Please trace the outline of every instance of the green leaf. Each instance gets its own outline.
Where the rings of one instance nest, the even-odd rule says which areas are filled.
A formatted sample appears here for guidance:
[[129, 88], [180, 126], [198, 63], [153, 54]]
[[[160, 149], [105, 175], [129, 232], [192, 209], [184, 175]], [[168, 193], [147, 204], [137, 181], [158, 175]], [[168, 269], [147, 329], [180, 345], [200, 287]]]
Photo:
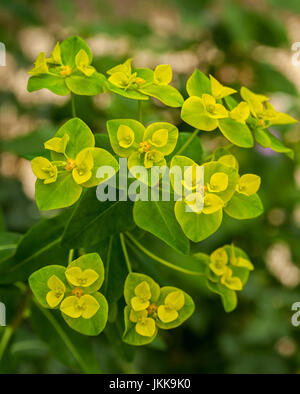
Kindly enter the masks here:
[[[72, 261], [68, 266], [68, 268], [73, 267], [80, 267], [83, 271], [87, 269], [91, 269], [97, 272], [99, 276], [97, 280], [91, 285], [83, 288], [84, 292], [88, 294], [93, 293], [99, 290], [101, 287], [103, 283], [104, 279], [104, 267], [103, 262], [99, 254], [95, 253], [90, 253], [82, 256], [81, 256], [75, 260]], [[69, 285], [69, 286], [74, 287], [76, 287], [70, 284]]]
[[214, 283], [208, 280], [206, 281], [208, 289], [215, 293], [220, 295], [222, 300], [223, 305], [226, 312], [230, 312], [234, 310], [236, 308], [237, 304], [237, 297], [236, 292], [218, 283]]
[[0, 263], [4, 260], [8, 258], [13, 255], [17, 247], [19, 242], [22, 237], [21, 234], [14, 233], [8, 232], [0, 232]]
[[[56, 132], [55, 137], [62, 137], [66, 134], [70, 137], [66, 149], [66, 155], [70, 158], [75, 159], [78, 153], [85, 148], [94, 147], [95, 143], [94, 135], [90, 129], [81, 119], [77, 118], [73, 118], [68, 121]], [[60, 160], [62, 155], [58, 154], [54, 152], [51, 152], [51, 156], [52, 154], [54, 159]], [[64, 155], [63, 158], [65, 160]]]
[[143, 93], [156, 98], [166, 105], [170, 107], [181, 107], [184, 101], [183, 97], [182, 96], [179, 92], [178, 90], [171, 86], [167, 85], [158, 85], [152, 84], [147, 86], [139, 88], [139, 91]]
[[208, 77], [202, 72], [201, 71], [196, 69], [193, 73], [189, 78], [186, 85], [186, 89], [190, 97], [191, 96], [197, 96], [202, 97], [202, 94], [211, 94], [211, 83]]
[[[137, 150], [139, 143], [143, 141], [145, 131], [145, 127], [139, 122], [135, 120], [129, 119], [116, 119], [107, 121], [107, 128], [111, 144], [112, 147], [115, 153], [121, 157], [128, 157], [129, 155]], [[120, 146], [117, 138], [117, 134], [118, 130], [121, 125], [123, 125], [131, 128], [134, 134], [134, 141], [132, 145], [128, 148], [124, 148]]]
[[[202, 163], [203, 155], [203, 149], [200, 138], [194, 138], [189, 144], [180, 154], [180, 155], [189, 157], [191, 159], [198, 164]], [[180, 132], [178, 138], [176, 146], [174, 150], [170, 155], [166, 157], [167, 162], [176, 155], [177, 155], [177, 153], [183, 146], [188, 140], [191, 136], [191, 133], [185, 132]]]
[[108, 315], [108, 306], [106, 298], [99, 292], [96, 292], [91, 295], [97, 300], [100, 307], [95, 315], [88, 319], [84, 319], [83, 317], [75, 318], [70, 317], [63, 313], [62, 315], [67, 324], [73, 329], [78, 332], [82, 334], [92, 336], [96, 336], [100, 334], [106, 326]]
[[154, 334], [152, 337], [150, 337], [142, 336], [136, 332], [135, 327], [136, 323], [131, 322], [129, 318], [131, 308], [127, 305], [124, 310], [125, 331], [122, 338], [125, 343], [135, 346], [140, 346], [148, 344], [152, 342], [155, 338], [157, 334], [157, 327]]
[[255, 128], [254, 131], [254, 135], [256, 142], [264, 148], [266, 148], [270, 147], [271, 143], [271, 141], [268, 135], [264, 129], [260, 128]]
[[190, 246], [188, 239], [185, 236], [174, 215], [174, 202], [170, 201], [137, 201], [134, 205], [133, 213], [135, 222], [141, 229], [148, 231], [162, 240], [174, 249], [183, 254], [189, 254]]
[[44, 219], [32, 227], [24, 236], [18, 245], [15, 255], [11, 258], [0, 263], [0, 283], [10, 283], [18, 281], [26, 281], [30, 274], [42, 267], [54, 263], [64, 265], [67, 263], [68, 254], [68, 250], [60, 246], [61, 237], [69, 212], [64, 212], [64, 213], [49, 219]]
[[[179, 326], [185, 321], [194, 313], [195, 307], [194, 303], [192, 299], [188, 294], [181, 290], [180, 291], [184, 294], [184, 298], [185, 300], [183, 308], [178, 311], [178, 318], [175, 320], [171, 322], [167, 323], [160, 321], [158, 317], [156, 321], [157, 327], [158, 327], [162, 329], [170, 329], [175, 328]], [[169, 293], [180, 290], [178, 288], [167, 286], [169, 287], [162, 287], [159, 299], [157, 302], [157, 306], [165, 304], [164, 303], [165, 299]]]
[[30, 321], [36, 334], [45, 342], [54, 358], [69, 367], [78, 369], [85, 373], [100, 373], [100, 370], [96, 356], [95, 356], [92, 344], [89, 338], [79, 334], [70, 329], [64, 322], [59, 311], [50, 311], [41, 307], [34, 303], [31, 307]]
[[156, 303], [159, 298], [160, 292], [160, 288], [158, 284], [150, 277], [146, 275], [138, 273], [129, 273], [126, 279], [124, 286], [124, 295], [127, 305], [131, 305], [131, 299], [136, 296], [134, 291], [137, 286], [144, 281], [145, 281], [149, 284], [151, 295], [150, 303], [156, 302], [154, 303]]
[[106, 239], [110, 236], [126, 231], [134, 227], [134, 224], [132, 215], [133, 203], [130, 201], [109, 201], [101, 202], [97, 199], [95, 190], [88, 190], [83, 196], [78, 205], [75, 209], [69, 221], [66, 226], [62, 241], [62, 244], [72, 248], [85, 247], [95, 245]]
[[200, 130], [211, 131], [215, 130], [218, 126], [218, 120], [214, 118], [209, 117], [206, 112], [203, 105], [202, 101], [199, 97], [193, 96], [187, 99], [183, 104], [181, 112], [181, 118], [188, 124]]
[[65, 172], [58, 175], [56, 182], [47, 184], [44, 184], [43, 180], [37, 179], [35, 186], [35, 195], [37, 207], [41, 210], [48, 210], [64, 208], [72, 205], [79, 199], [82, 192], [82, 187], [75, 182], [71, 172]]
[[186, 205], [184, 201], [177, 201], [175, 205], [175, 214], [176, 218], [180, 225], [183, 231], [188, 238], [194, 242], [198, 242], [202, 241], [207, 238], [218, 230], [222, 222], [223, 214], [222, 209], [212, 214], [207, 215], [202, 213], [186, 212]]
[[65, 82], [65, 79], [61, 76], [57, 75], [43, 74], [41, 75], [31, 76], [28, 81], [27, 88], [28, 92], [31, 92], [39, 90], [44, 88], [49, 90], [53, 93], [62, 96], [69, 95], [70, 91]]
[[101, 133], [96, 133], [94, 134], [95, 140], [95, 145], [96, 147], [104, 149], [113, 155], [115, 155], [115, 153], [112, 148], [110, 142], [109, 136], [107, 134]]
[[287, 155], [290, 159], [293, 159], [294, 157], [294, 151], [291, 149], [287, 147], [276, 137], [267, 129], [264, 130], [270, 140], [271, 144], [270, 142], [269, 148], [270, 148], [274, 151], [279, 153], [283, 153]]
[[49, 265], [38, 270], [33, 273], [29, 278], [29, 284], [32, 291], [35, 297], [40, 304], [45, 308], [51, 309], [48, 304], [46, 300], [46, 295], [50, 290], [48, 287], [47, 283], [50, 277], [54, 275], [58, 277], [64, 284], [67, 288], [69, 286], [66, 278], [65, 273], [66, 268], [62, 266], [56, 265]]
[[72, 74], [71, 76], [67, 77], [65, 81], [68, 88], [74, 93], [78, 95], [84, 95], [91, 96], [99, 94], [103, 91], [103, 85], [106, 80], [105, 76], [95, 71], [91, 76], [86, 76], [83, 74]]
[[247, 148], [253, 147], [254, 144], [253, 139], [251, 132], [248, 127], [244, 124], [235, 121], [229, 118], [219, 119], [219, 128], [223, 135], [231, 142], [236, 145], [240, 147]]
[[62, 61], [64, 65], [68, 65], [72, 68], [76, 67], [75, 66], [75, 58], [78, 52], [82, 49], [87, 53], [89, 58], [89, 62], [91, 63], [93, 59], [92, 53], [90, 49], [83, 39], [77, 36], [72, 36], [65, 40], [60, 44], [61, 54]]
[[232, 217], [239, 220], [250, 219], [257, 217], [263, 213], [263, 206], [261, 201], [258, 195], [256, 194], [249, 196], [236, 192], [228, 203], [224, 209], [227, 214]]

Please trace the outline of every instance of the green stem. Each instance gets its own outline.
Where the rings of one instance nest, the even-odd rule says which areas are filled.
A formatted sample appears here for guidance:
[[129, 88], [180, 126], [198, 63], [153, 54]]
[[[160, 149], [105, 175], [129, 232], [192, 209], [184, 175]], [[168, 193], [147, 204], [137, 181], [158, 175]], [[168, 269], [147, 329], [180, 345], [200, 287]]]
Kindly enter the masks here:
[[189, 138], [178, 151], [176, 154], [176, 155], [180, 155], [193, 140], [197, 135], [199, 131], [199, 129], [195, 129], [191, 136]]
[[10, 325], [6, 327], [5, 327], [3, 335], [1, 339], [0, 346], [0, 360], [1, 362], [3, 356], [12, 336], [14, 333], [18, 328], [22, 322], [24, 318], [25, 313], [28, 307], [29, 302], [31, 295], [29, 288], [27, 288], [26, 293], [26, 295], [20, 309]]
[[163, 265], [174, 270], [190, 275], [192, 275], [199, 276], [200, 274], [196, 272], [177, 266], [174, 264], [161, 258], [150, 251], [138, 242], [130, 233], [126, 232], [126, 235], [132, 242], [137, 247], [145, 254], [149, 257]]
[[76, 113], [75, 96], [73, 92], [71, 92], [71, 93], [71, 100], [72, 112], [72, 116], [75, 117], [77, 116]]
[[70, 249], [69, 251], [68, 264], [70, 264], [72, 262], [74, 253], [74, 249]]
[[142, 101], [140, 100], [138, 100], [138, 118], [139, 122], [142, 122]]
[[65, 344], [77, 362], [81, 369], [85, 374], [89, 374], [91, 372], [80, 355], [76, 348], [71, 341], [66, 333], [53, 316], [48, 310], [44, 308], [33, 298], [33, 300], [35, 304], [40, 311], [47, 319], [52, 325], [55, 329], [57, 333]]
[[126, 263], [128, 270], [129, 273], [132, 273], [132, 269], [128, 254], [125, 242], [125, 240], [124, 236], [121, 232], [120, 236], [120, 240], [122, 248]]

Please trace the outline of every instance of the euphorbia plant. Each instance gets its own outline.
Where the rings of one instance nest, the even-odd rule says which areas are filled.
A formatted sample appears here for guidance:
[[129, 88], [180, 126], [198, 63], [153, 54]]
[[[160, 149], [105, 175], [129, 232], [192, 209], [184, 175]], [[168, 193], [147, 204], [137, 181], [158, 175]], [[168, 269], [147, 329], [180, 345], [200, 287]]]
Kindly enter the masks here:
[[[188, 80], [186, 88], [189, 96], [185, 101], [180, 93], [171, 85], [172, 71], [170, 65], [159, 65], [153, 70], [133, 67], [131, 58], [107, 71], [107, 78], [92, 65], [92, 54], [86, 43], [79, 37], [71, 37], [61, 43], [57, 43], [49, 59], [44, 52], [38, 56], [28, 82], [28, 91], [46, 88], [58, 95], [97, 95], [103, 92], [120, 95], [138, 102], [138, 119], [108, 119], [106, 135], [96, 133], [82, 120], [77, 117], [73, 100], [73, 114], [44, 145], [43, 153], [31, 161], [32, 170], [37, 179], [35, 189], [37, 206], [42, 210], [66, 209], [58, 215], [40, 222], [19, 240], [17, 247], [10, 255], [0, 256], [0, 283], [29, 282], [35, 304], [51, 319], [62, 318], [74, 330], [89, 336], [99, 335], [107, 324], [116, 324], [119, 330], [120, 315], [124, 314], [122, 340], [129, 345], [143, 345], [152, 342], [160, 331], [178, 327], [193, 314], [195, 307], [191, 297], [172, 283], [151, 278], [151, 271], [137, 263], [139, 254], [172, 270], [202, 278], [210, 291], [219, 294], [227, 313], [237, 307], [237, 292], [242, 291], [254, 266], [245, 252], [235, 245], [221, 245], [209, 255], [200, 252], [191, 254], [190, 242], [198, 243], [213, 235], [221, 226], [224, 213], [237, 220], [252, 219], [262, 214], [263, 208], [258, 192], [261, 182], [258, 174], [240, 173], [238, 159], [231, 151], [232, 147], [252, 148], [255, 142], [292, 157], [293, 152], [268, 130], [269, 126], [297, 122], [290, 116], [276, 111], [265, 96], [253, 93], [243, 86], [239, 97], [236, 90], [224, 86], [212, 76], [208, 77], [197, 69]], [[129, 201], [121, 197], [122, 190], [116, 190], [116, 199], [99, 201], [96, 195], [97, 185], [107, 186], [108, 181], [119, 177], [119, 158], [127, 159], [129, 185], [135, 177], [143, 183], [149, 193], [156, 187], [161, 193], [162, 179], [167, 169], [179, 168], [185, 176], [179, 184], [171, 173], [170, 200], [153, 199]], [[148, 124], [142, 123], [141, 102], [153, 96], [167, 106], [180, 108], [182, 120], [197, 129], [190, 134], [181, 131], [174, 125], [163, 120]], [[154, 253], [142, 242], [145, 231], [150, 233], [180, 254], [189, 256], [190, 264], [169, 261]], [[230, 143], [211, 152], [207, 158], [202, 157], [201, 139], [197, 137], [200, 131], [212, 133], [221, 132]], [[141, 179], [133, 170], [137, 165], [146, 171], [147, 179]], [[154, 182], [150, 175], [153, 168], [161, 169], [159, 178]], [[98, 170], [104, 167], [112, 168], [113, 173], [99, 174]], [[202, 196], [200, 207], [194, 202], [198, 192]], [[199, 169], [203, 171], [199, 181], [195, 175]], [[187, 191], [182, 198], [182, 190]]]

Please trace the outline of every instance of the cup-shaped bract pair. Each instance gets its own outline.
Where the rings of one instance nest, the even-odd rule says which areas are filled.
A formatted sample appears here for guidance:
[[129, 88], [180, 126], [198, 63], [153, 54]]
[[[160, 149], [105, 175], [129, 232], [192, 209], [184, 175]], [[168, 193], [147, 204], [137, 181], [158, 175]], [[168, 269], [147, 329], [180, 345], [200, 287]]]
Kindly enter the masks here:
[[[150, 171], [153, 167], [162, 168], [162, 173], [166, 163], [165, 156], [169, 155], [175, 148], [178, 137], [178, 129], [170, 123], [162, 122], [152, 123], [146, 128], [138, 121], [130, 119], [116, 119], [107, 122], [107, 127], [110, 140], [113, 150], [117, 155], [128, 159], [128, 168], [135, 177], [138, 172], [140, 181], [150, 185], [154, 181], [151, 177]], [[147, 169], [145, 173], [145, 177], [141, 175], [138, 169], [140, 167]]]
[[91, 253], [82, 256], [72, 262], [66, 267], [59, 265], [53, 265], [44, 267], [32, 274], [29, 279], [29, 285], [35, 297], [42, 307], [52, 309], [59, 309], [64, 319], [69, 326], [80, 333], [87, 335], [98, 335], [105, 328], [108, 315], [108, 305], [105, 297], [99, 292], [104, 280], [104, 268], [103, 263], [100, 257], [97, 253]]
[[[51, 161], [44, 157], [38, 157], [32, 160], [32, 169], [37, 178], [36, 185], [36, 202], [40, 210], [49, 210], [67, 207], [75, 203], [79, 198], [82, 192], [83, 188], [90, 188], [96, 186], [110, 177], [119, 170], [118, 162], [107, 150], [95, 147], [95, 139], [93, 134], [89, 128], [83, 121], [78, 118], [73, 118], [65, 123], [57, 132], [54, 137], [45, 143], [45, 148], [50, 150], [50, 157]], [[107, 166], [114, 170], [109, 172], [103, 177], [97, 177], [98, 168]]]
[[123, 63], [118, 65], [108, 70], [107, 73], [109, 75], [108, 80], [106, 83], [107, 90], [111, 91], [128, 98], [138, 100], [148, 100], [150, 96], [154, 97], [170, 107], [181, 107], [184, 101], [182, 96], [175, 87], [168, 85], [172, 80], [172, 70], [170, 65], [166, 64], [162, 64], [157, 66], [154, 71], [146, 68], [140, 68], [134, 69], [132, 66], [132, 59], [128, 59]]
[[193, 314], [194, 310], [194, 303], [191, 297], [183, 291], [174, 287], [160, 287], [153, 279], [146, 275], [137, 273], [130, 273], [126, 279], [124, 287], [124, 296], [127, 305], [124, 310], [125, 324], [125, 331], [123, 335], [123, 341], [129, 344], [138, 346], [147, 344], [153, 341], [157, 335], [158, 329], [171, 329], [179, 326]]
[[34, 68], [29, 73], [31, 76], [28, 81], [28, 91], [31, 92], [45, 88], [58, 95], [64, 96], [72, 92], [78, 95], [97, 95], [103, 91], [103, 85], [106, 79], [104, 75], [97, 72], [95, 68], [91, 65], [93, 58], [92, 52], [86, 43], [79, 37], [73, 36], [60, 43], [56, 44], [51, 54], [51, 57], [47, 58], [45, 52], [41, 52], [38, 56], [34, 64]]
[[[238, 173], [236, 168], [226, 165], [219, 161], [213, 161], [205, 163], [201, 166], [203, 176], [198, 178], [194, 176], [200, 166], [188, 157], [175, 155], [171, 160], [171, 183], [175, 193], [180, 197], [175, 204], [175, 215], [177, 220], [186, 236], [194, 242], [199, 242], [205, 239], [217, 231], [222, 222], [223, 214], [223, 209], [234, 194], [238, 181]], [[176, 171], [172, 171], [175, 167], [180, 168], [182, 181], [178, 182], [175, 177]], [[200, 200], [200, 204], [196, 203]]]

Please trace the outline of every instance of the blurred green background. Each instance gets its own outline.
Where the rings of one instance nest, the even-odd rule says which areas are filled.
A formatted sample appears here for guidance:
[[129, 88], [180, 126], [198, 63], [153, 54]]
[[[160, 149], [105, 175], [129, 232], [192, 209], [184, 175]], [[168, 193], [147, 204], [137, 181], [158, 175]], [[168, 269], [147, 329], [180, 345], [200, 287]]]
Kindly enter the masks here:
[[[0, 68], [0, 207], [3, 213], [0, 217], [8, 231], [24, 233], [41, 216], [34, 202], [34, 179], [27, 159], [39, 151], [43, 141], [51, 137], [61, 123], [71, 116], [71, 105], [68, 97], [58, 97], [45, 90], [28, 94], [26, 87], [28, 77], [27, 73], [40, 50], [49, 53], [56, 42], [74, 34], [82, 36], [90, 46], [95, 56], [94, 64], [101, 73], [131, 56], [136, 66], [155, 68], [157, 64], [170, 63], [174, 71], [174, 84], [186, 98], [185, 84], [188, 76], [197, 68], [212, 74], [225, 84], [238, 88], [242, 85], [270, 96], [276, 109], [290, 113], [299, 119], [299, 101], [300, 67], [293, 66], [291, 44], [300, 41], [300, 2], [296, 0], [94, 0], [55, 0], [51, 1], [25, 0], [0, 0], [0, 41], [6, 44], [8, 66]], [[243, 292], [239, 296], [239, 305], [233, 313], [226, 314], [217, 295], [207, 292], [198, 279], [161, 270], [160, 282], [171, 283], [189, 292], [194, 298], [197, 308], [192, 318], [180, 328], [164, 334], [151, 345], [138, 349], [129, 349], [118, 343], [111, 343], [105, 335], [92, 339], [103, 372], [147, 373], [300, 373], [300, 329], [291, 325], [292, 304], [300, 300], [300, 125], [280, 128], [283, 143], [295, 149], [295, 161], [262, 148], [251, 150], [233, 149], [241, 164], [241, 172], [254, 172], [262, 177], [261, 195], [265, 208], [264, 216], [250, 221], [235, 221], [226, 216], [220, 230], [206, 241], [193, 247], [194, 251], [212, 252], [215, 248], [232, 241], [247, 252], [256, 268]], [[0, 372], [31, 373], [71, 373], [77, 370], [63, 364], [47, 344], [47, 336], [41, 334], [26, 320], [17, 332], [10, 350], [9, 360]], [[105, 121], [111, 118], [136, 117], [136, 103], [116, 95], [103, 94], [95, 97], [76, 97], [77, 114], [96, 132], [105, 132]], [[180, 120], [180, 110], [167, 108], [156, 101], [151, 100], [144, 106], [144, 122], [165, 120], [175, 123], [183, 132], [191, 129]], [[201, 139], [207, 153], [224, 143], [223, 136], [201, 133]], [[149, 238], [153, 248], [170, 259], [181, 258], [161, 244]], [[141, 261], [151, 273], [151, 261]], [[0, 293], [5, 299], [5, 287]]]

